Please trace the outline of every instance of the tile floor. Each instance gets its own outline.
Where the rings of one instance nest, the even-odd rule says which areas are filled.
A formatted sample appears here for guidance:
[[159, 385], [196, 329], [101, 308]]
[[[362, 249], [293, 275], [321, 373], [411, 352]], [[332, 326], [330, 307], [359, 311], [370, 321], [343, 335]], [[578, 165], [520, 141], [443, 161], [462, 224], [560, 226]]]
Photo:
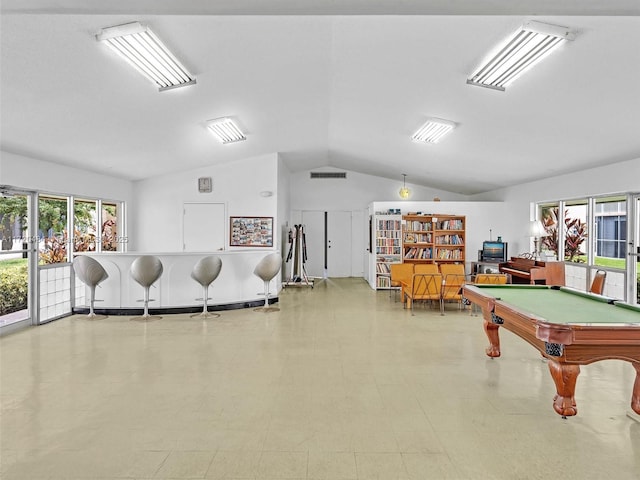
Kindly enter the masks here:
[[1, 438], [0, 477], [5, 480], [176, 479], [329, 479], [333, 480], [396, 479], [640, 479], [640, 424], [628, 416], [634, 368], [622, 361], [606, 361], [583, 367], [577, 386], [578, 416], [563, 420], [552, 409], [553, 384], [546, 365], [534, 349], [508, 332], [502, 333], [503, 357], [492, 361], [483, 354], [487, 343], [480, 320], [448, 304], [445, 316], [420, 306], [414, 317], [385, 293], [372, 291], [362, 279], [335, 279], [318, 282], [314, 289], [290, 287], [280, 294], [280, 312], [261, 314], [250, 309], [224, 312], [220, 318], [204, 321], [177, 314], [145, 325], [120, 316], [92, 322], [76, 316], [1, 337]]

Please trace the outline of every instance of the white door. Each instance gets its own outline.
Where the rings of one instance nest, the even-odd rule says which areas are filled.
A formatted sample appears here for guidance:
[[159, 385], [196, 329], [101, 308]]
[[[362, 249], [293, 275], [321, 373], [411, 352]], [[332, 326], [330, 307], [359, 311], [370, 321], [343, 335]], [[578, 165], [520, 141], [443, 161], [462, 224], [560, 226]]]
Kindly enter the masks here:
[[325, 278], [330, 277], [348, 277], [352, 275], [352, 234], [351, 211], [332, 211], [328, 212], [318, 211], [302, 211], [302, 220], [305, 230], [307, 254], [306, 272], [309, 277]]
[[[307, 255], [305, 266], [307, 277], [324, 278], [325, 270], [325, 212], [321, 211], [302, 211], [302, 222], [304, 227]], [[286, 268], [291, 268], [288, 264]]]
[[185, 203], [183, 206], [183, 251], [188, 252], [211, 252], [224, 249], [225, 245], [225, 205], [221, 203]]
[[327, 213], [327, 277], [348, 277], [352, 275], [351, 269], [352, 263], [352, 236], [351, 211], [333, 211]]
[[[39, 311], [47, 312], [48, 310], [57, 308], [55, 299], [49, 306], [40, 302], [40, 310], [38, 310], [38, 299], [48, 300], [47, 291], [39, 292], [39, 288], [45, 288], [48, 282], [46, 276], [38, 281], [39, 272], [38, 261], [38, 243], [28, 240], [34, 238], [35, 224], [38, 203], [34, 195], [24, 192], [12, 191], [3, 188], [0, 197], [0, 220], [0, 271], [4, 271], [5, 267], [8, 274], [15, 278], [15, 285], [22, 287], [13, 291], [0, 290], [0, 301], [6, 309], [6, 314], [0, 314], [0, 332], [9, 330], [17, 325], [26, 326], [40, 323]], [[49, 289], [49, 298], [70, 293], [59, 279], [58, 289]], [[54, 279], [54, 284], [58, 283], [56, 274], [69, 269], [64, 267], [53, 269], [47, 268], [45, 274]], [[16, 268], [14, 275], [9, 273], [12, 268]], [[43, 320], [48, 317], [43, 315]], [[30, 212], [36, 212], [35, 216]]]

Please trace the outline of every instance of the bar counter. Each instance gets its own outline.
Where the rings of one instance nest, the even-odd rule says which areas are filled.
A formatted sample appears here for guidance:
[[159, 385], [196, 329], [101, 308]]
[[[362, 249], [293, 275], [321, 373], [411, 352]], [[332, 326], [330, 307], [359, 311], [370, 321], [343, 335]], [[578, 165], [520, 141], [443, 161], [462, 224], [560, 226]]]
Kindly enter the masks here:
[[[209, 306], [216, 310], [253, 307], [264, 304], [263, 283], [253, 272], [259, 261], [274, 250], [256, 249], [242, 249], [200, 253], [184, 252], [166, 253], [144, 252], [120, 252], [86, 253], [101, 263], [110, 276], [96, 288], [96, 310], [111, 313], [133, 314], [132, 309], [138, 310], [142, 308], [142, 304], [139, 300], [144, 298], [144, 290], [130, 275], [131, 264], [138, 256], [151, 255], [158, 257], [163, 265], [163, 272], [160, 278], [151, 288], [150, 297], [155, 300], [148, 304], [151, 310], [173, 313], [196, 311], [202, 308], [202, 294], [202, 286], [190, 277], [191, 271], [199, 259], [209, 255], [219, 256], [222, 261], [222, 267], [219, 275], [209, 288]], [[276, 300], [281, 287], [282, 270], [270, 283], [271, 301]], [[75, 311], [80, 312], [84, 310], [84, 305], [77, 305]], [[85, 296], [88, 303], [89, 293], [87, 288]]]

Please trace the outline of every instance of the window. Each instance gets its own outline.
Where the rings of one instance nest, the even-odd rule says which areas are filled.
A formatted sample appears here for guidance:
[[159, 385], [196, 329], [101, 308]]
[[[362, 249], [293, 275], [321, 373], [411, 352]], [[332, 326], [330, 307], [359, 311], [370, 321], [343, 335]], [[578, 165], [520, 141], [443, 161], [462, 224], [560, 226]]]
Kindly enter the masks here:
[[564, 246], [564, 257], [565, 261], [577, 263], [587, 263], [587, 250], [588, 246], [587, 239], [589, 234], [588, 230], [587, 217], [588, 205], [586, 200], [579, 200], [577, 201], [565, 202], [564, 217], [564, 233], [565, 237]]
[[67, 234], [68, 208], [68, 202], [66, 197], [45, 196], [40, 196], [38, 202], [38, 212], [39, 264], [45, 264], [62, 263], [68, 261], [67, 250], [67, 246], [68, 238]]
[[29, 302], [30, 288], [29, 278], [32, 273], [29, 264], [30, 251], [28, 242], [30, 234], [28, 227], [29, 210], [31, 199], [30, 195], [4, 189], [0, 198], [0, 332], [3, 326], [28, 320], [30, 316], [30, 306]]
[[73, 247], [74, 252], [96, 251], [97, 214], [96, 201], [90, 200], [74, 199], [74, 224]]
[[558, 203], [552, 203], [539, 205], [539, 209], [540, 213], [539, 218], [547, 235], [541, 238], [541, 250], [545, 252], [552, 253], [556, 259], [560, 256], [559, 245], [562, 240], [563, 234], [558, 228], [559, 223], [558, 218], [559, 207]]
[[616, 198], [597, 199], [595, 205], [595, 242], [594, 265], [606, 266], [623, 269], [625, 268], [627, 252], [627, 216], [626, 199], [618, 197]]
[[604, 294], [610, 297], [640, 303], [640, 263], [632, 258], [637, 255], [640, 259], [640, 193], [619, 194], [541, 203], [536, 205], [538, 217], [541, 221], [548, 235], [542, 238], [542, 249], [557, 254], [559, 259], [565, 259], [565, 284], [570, 287], [587, 290], [597, 270], [606, 270], [608, 274]]
[[116, 203], [102, 202], [101, 227], [101, 251], [117, 251], [121, 249], [119, 247], [120, 243], [118, 233], [118, 206]]
[[540, 219], [547, 235], [542, 238], [542, 249], [554, 253], [557, 258], [563, 258], [566, 262], [583, 263], [587, 261], [588, 236], [587, 209], [588, 204], [586, 199], [562, 203], [563, 214], [560, 215], [561, 203], [538, 204]]

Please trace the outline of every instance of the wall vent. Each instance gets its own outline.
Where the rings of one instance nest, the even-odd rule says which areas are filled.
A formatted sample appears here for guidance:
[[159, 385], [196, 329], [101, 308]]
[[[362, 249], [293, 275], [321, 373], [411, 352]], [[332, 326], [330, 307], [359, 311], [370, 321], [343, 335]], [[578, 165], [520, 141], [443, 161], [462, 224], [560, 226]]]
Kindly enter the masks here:
[[346, 172], [310, 172], [310, 178], [313, 179], [346, 179]]

